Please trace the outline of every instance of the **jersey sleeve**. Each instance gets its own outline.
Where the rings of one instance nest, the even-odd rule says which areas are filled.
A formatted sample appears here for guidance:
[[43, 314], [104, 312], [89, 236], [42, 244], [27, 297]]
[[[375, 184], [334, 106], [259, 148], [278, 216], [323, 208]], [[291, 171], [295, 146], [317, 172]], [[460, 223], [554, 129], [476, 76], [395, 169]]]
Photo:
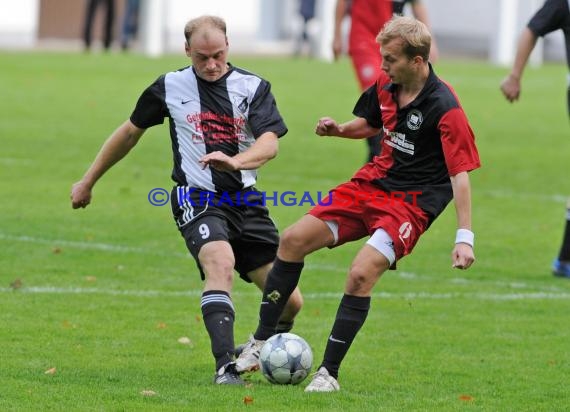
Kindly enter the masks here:
[[537, 36], [542, 36], [559, 29], [563, 26], [564, 19], [567, 14], [567, 9], [569, 6], [566, 0], [546, 0], [543, 6], [533, 16], [527, 25], [528, 28]]
[[380, 113], [380, 104], [378, 98], [377, 85], [376, 83], [365, 90], [358, 100], [353, 110], [353, 114], [358, 117], [364, 118], [371, 127], [381, 129], [383, 125]]
[[144, 129], [160, 124], [164, 123], [164, 118], [170, 116], [165, 101], [165, 88], [164, 75], [159, 77], [156, 81], [143, 91], [137, 102], [134, 110], [130, 117], [131, 122], [138, 127]]
[[440, 131], [443, 151], [448, 172], [450, 176], [454, 176], [461, 172], [474, 170], [480, 167], [480, 161], [475, 142], [474, 134], [461, 107], [456, 107], [446, 112], [441, 118], [438, 125]]
[[275, 132], [279, 138], [286, 134], [288, 130], [285, 123], [278, 110], [275, 99], [271, 92], [271, 87], [268, 81], [262, 80], [255, 93], [250, 106], [248, 119], [253, 135], [256, 139], [264, 133], [269, 132]]

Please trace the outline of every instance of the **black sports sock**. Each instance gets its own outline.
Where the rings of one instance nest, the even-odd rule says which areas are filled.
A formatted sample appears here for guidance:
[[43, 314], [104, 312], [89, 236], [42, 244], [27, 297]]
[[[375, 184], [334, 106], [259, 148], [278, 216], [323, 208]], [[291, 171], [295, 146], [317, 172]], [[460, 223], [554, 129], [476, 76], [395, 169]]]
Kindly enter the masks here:
[[294, 323], [294, 321], [279, 321], [275, 329], [276, 334], [277, 333], [286, 333], [291, 331], [293, 327]]
[[201, 308], [205, 326], [209, 334], [211, 343], [211, 349], [216, 361], [216, 370], [233, 360], [234, 348], [234, 343], [233, 328], [235, 316], [234, 308], [229, 295], [227, 292], [218, 290], [211, 290], [203, 293], [201, 300]]
[[366, 319], [370, 306], [371, 297], [358, 297], [345, 294], [342, 299], [337, 312], [335, 321], [330, 335], [327, 342], [322, 365], [327, 369], [331, 376], [338, 378], [338, 373], [340, 365], [358, 332], [364, 323]]
[[267, 277], [260, 308], [260, 318], [257, 330], [254, 334], [254, 338], [260, 340], [265, 340], [275, 334], [275, 330], [286, 303], [297, 285], [304, 265], [304, 262], [286, 262], [276, 258], [274, 264]]
[[567, 206], [565, 231], [564, 232], [563, 239], [558, 259], [565, 262], [570, 262], [570, 200]]

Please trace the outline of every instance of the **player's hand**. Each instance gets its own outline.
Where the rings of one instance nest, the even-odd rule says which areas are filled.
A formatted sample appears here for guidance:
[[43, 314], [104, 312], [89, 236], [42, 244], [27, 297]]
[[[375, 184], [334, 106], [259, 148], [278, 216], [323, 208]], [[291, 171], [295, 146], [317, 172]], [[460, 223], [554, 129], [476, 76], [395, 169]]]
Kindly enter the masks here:
[[82, 181], [80, 181], [72, 185], [70, 197], [73, 209], [84, 208], [91, 202], [92, 191], [91, 188]]
[[339, 131], [337, 122], [331, 118], [326, 117], [319, 119], [319, 120], [315, 129], [315, 133], [320, 136], [333, 136], [338, 135], [338, 131]]
[[335, 62], [337, 60], [338, 60], [342, 53], [342, 40], [341, 36], [334, 36], [333, 42], [332, 45], [332, 49]]
[[473, 248], [469, 244], [465, 243], [457, 243], [454, 248], [452, 252], [452, 267], [458, 269], [467, 269], [473, 264], [475, 260]]
[[519, 99], [520, 93], [520, 79], [512, 75], [508, 75], [501, 83], [500, 88], [505, 97], [509, 102], [513, 102]]
[[217, 170], [227, 172], [235, 171], [240, 170], [240, 166], [238, 161], [234, 158], [227, 155], [220, 151], [216, 151], [205, 155], [199, 161], [202, 165], [203, 170], [208, 166]]

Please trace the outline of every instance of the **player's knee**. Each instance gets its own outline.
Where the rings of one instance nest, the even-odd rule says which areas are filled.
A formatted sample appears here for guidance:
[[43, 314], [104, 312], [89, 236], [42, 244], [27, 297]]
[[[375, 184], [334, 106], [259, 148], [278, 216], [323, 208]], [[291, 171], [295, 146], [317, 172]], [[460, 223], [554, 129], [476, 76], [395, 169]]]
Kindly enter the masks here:
[[307, 253], [306, 249], [307, 241], [298, 230], [294, 227], [286, 228], [281, 236], [280, 245], [280, 249], [289, 253], [299, 256], [304, 257]]
[[211, 280], [216, 280], [225, 283], [230, 283], [233, 281], [235, 260], [234, 260], [233, 256], [215, 255], [200, 260], [200, 263], [206, 276]]

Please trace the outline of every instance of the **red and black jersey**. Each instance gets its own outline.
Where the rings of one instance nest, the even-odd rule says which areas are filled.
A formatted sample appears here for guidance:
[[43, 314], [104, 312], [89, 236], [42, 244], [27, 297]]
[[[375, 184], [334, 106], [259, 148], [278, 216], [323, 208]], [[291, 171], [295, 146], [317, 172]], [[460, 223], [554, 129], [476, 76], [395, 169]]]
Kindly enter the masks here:
[[540, 37], [557, 30], [561, 29], [564, 33], [566, 48], [566, 53], [568, 68], [570, 69], [570, 0], [546, 0], [541, 9], [532, 17], [527, 26], [535, 35]]
[[373, 127], [383, 129], [382, 146], [381, 154], [357, 171], [353, 178], [371, 182], [386, 192], [409, 192], [406, 201], [415, 203], [430, 216], [431, 221], [441, 213], [453, 197], [450, 176], [480, 167], [480, 162], [471, 127], [453, 89], [435, 75], [430, 64], [430, 72], [425, 85], [414, 101], [404, 107], [398, 107], [395, 95], [398, 85], [392, 83], [387, 75], [383, 72], [375, 84], [365, 91], [357, 102], [353, 112], [358, 117], [362, 117]]

